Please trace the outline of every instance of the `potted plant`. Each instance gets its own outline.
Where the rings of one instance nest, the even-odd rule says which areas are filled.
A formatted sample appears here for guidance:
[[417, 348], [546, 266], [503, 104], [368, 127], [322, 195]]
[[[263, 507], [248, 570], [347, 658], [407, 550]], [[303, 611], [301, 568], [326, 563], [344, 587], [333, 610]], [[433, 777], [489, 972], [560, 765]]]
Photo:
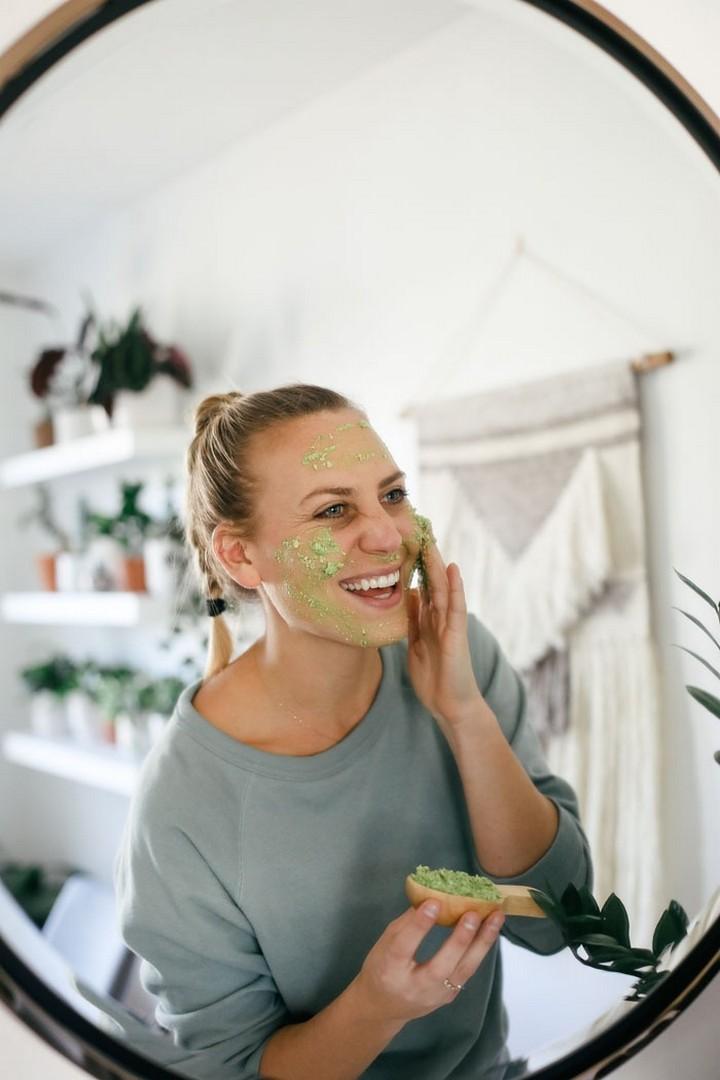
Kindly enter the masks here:
[[94, 323], [93, 316], [87, 315], [83, 321], [75, 346], [45, 349], [39, 355], [29, 375], [31, 391], [44, 403], [45, 415], [36, 428], [36, 446], [46, 446], [53, 442], [63, 443], [108, 427], [107, 412], [88, 401], [94, 373], [86, 343], [88, 331]]
[[143, 546], [146, 586], [149, 593], [165, 598], [174, 597], [177, 593], [183, 562], [185, 532], [181, 521], [173, 506], [172, 495], [175, 480], [169, 476], [166, 481], [166, 508], [163, 516], [151, 520], [147, 528]]
[[140, 691], [139, 706], [145, 714], [149, 738], [151, 742], [155, 742], [163, 732], [174, 709], [178, 698], [186, 683], [176, 676], [164, 676], [141, 687]]
[[136, 674], [132, 668], [124, 665], [116, 666], [97, 666], [93, 697], [102, 715], [104, 742], [116, 743], [118, 717], [127, 710], [127, 703], [129, 687]]
[[45, 737], [55, 737], [65, 734], [67, 730], [65, 705], [67, 697], [77, 686], [77, 669], [73, 661], [67, 656], [57, 655], [46, 661], [26, 666], [20, 670], [20, 677], [32, 695], [30, 721], [32, 730]]
[[40, 552], [34, 555], [38, 574], [43, 590], [54, 591], [59, 588], [58, 577], [59, 562], [61, 554], [69, 549], [69, 540], [67, 535], [54, 518], [49, 490], [45, 485], [39, 484], [37, 490], [38, 505], [18, 517], [18, 523], [22, 528], [32, 522], [37, 522], [56, 541], [53, 550]]
[[138, 506], [138, 500], [144, 486], [142, 482], [135, 483], [121, 482], [121, 509], [113, 520], [113, 534], [123, 549], [123, 572], [120, 586], [127, 591], [146, 591], [145, 568], [143, 548], [146, 535], [152, 523], [152, 518]]
[[91, 744], [106, 741], [106, 724], [102, 713], [97, 703], [97, 694], [100, 678], [100, 670], [94, 661], [88, 660], [78, 665], [76, 672], [76, 685], [67, 696], [66, 705], [66, 714], [68, 727], [72, 736], [81, 744]]
[[113, 591], [121, 589], [125, 576], [124, 564], [125, 560], [123, 548], [115, 534], [115, 517], [90, 510], [87, 502], [81, 504], [82, 532], [87, 545], [84, 555], [82, 584], [83, 588], [93, 591]]
[[89, 398], [91, 403], [102, 405], [111, 417], [114, 426], [142, 426], [177, 423], [180, 417], [180, 403], [179, 388], [191, 388], [193, 380], [189, 360], [176, 345], [164, 346], [155, 341], [144, 327], [141, 309], [137, 307], [132, 312], [126, 326], [120, 326], [114, 323], [100, 329], [98, 342], [92, 353], [92, 360], [99, 369], [97, 382]]

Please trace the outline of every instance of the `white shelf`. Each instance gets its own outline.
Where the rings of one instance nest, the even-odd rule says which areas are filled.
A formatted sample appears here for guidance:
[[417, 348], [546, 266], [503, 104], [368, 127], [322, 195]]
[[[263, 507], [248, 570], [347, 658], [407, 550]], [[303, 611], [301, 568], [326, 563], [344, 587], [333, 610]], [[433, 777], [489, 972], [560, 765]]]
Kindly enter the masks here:
[[167, 600], [146, 594], [127, 592], [48, 592], [7, 593], [0, 597], [0, 614], [5, 622], [42, 625], [133, 627], [166, 619], [169, 611]]
[[150, 428], [117, 428], [79, 438], [70, 442], [34, 450], [0, 461], [0, 486], [7, 488], [44, 481], [63, 476], [81, 473], [107, 466], [140, 459], [175, 458], [182, 463], [192, 435], [184, 428], [172, 427], [154, 427]]
[[115, 747], [86, 747], [66, 739], [49, 739], [29, 732], [11, 731], [2, 736], [2, 751], [8, 761], [128, 797], [134, 789], [141, 764], [140, 760], [122, 755]]

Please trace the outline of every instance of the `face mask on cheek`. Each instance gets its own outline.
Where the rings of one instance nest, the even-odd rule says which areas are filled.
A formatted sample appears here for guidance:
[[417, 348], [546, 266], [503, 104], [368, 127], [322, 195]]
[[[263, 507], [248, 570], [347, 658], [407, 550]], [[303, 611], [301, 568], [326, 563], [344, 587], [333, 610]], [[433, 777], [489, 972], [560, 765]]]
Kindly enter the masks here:
[[[407, 636], [407, 615], [403, 601], [387, 611], [380, 609], [366, 614], [354, 609], [359, 602], [341, 589], [339, 582], [346, 565], [346, 553], [342, 550], [328, 527], [321, 527], [303, 536], [296, 535], [284, 539], [273, 555], [281, 568], [280, 591], [290, 613], [302, 623], [337, 640], [364, 647], [388, 644]], [[391, 557], [385, 556], [384, 562], [402, 561], [412, 569], [409, 544], [407, 550], [401, 550]]]

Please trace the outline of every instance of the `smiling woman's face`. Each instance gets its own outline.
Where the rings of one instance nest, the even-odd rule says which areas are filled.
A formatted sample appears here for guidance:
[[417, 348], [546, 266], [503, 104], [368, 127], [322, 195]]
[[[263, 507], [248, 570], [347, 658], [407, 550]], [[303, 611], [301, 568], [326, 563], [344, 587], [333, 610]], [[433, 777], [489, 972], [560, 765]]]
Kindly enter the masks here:
[[258, 531], [244, 548], [261, 580], [260, 587], [268, 601], [288, 625], [353, 645], [380, 646], [407, 636], [406, 594], [429, 524], [410, 505], [403, 486], [405, 478], [387, 448], [362, 413], [351, 409], [322, 412], [281, 424], [256, 438], [248, 464], [257, 480], [255, 517]]

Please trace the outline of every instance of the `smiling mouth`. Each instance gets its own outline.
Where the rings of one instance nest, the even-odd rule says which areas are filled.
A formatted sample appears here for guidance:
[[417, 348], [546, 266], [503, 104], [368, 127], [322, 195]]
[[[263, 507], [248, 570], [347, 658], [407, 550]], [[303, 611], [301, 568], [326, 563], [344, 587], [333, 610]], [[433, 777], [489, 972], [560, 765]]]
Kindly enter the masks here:
[[348, 584], [340, 582], [340, 587], [345, 593], [364, 606], [385, 608], [394, 606], [401, 600], [402, 588], [401, 575], [399, 570], [389, 575], [381, 576], [379, 580], [375, 578], [363, 579]]

